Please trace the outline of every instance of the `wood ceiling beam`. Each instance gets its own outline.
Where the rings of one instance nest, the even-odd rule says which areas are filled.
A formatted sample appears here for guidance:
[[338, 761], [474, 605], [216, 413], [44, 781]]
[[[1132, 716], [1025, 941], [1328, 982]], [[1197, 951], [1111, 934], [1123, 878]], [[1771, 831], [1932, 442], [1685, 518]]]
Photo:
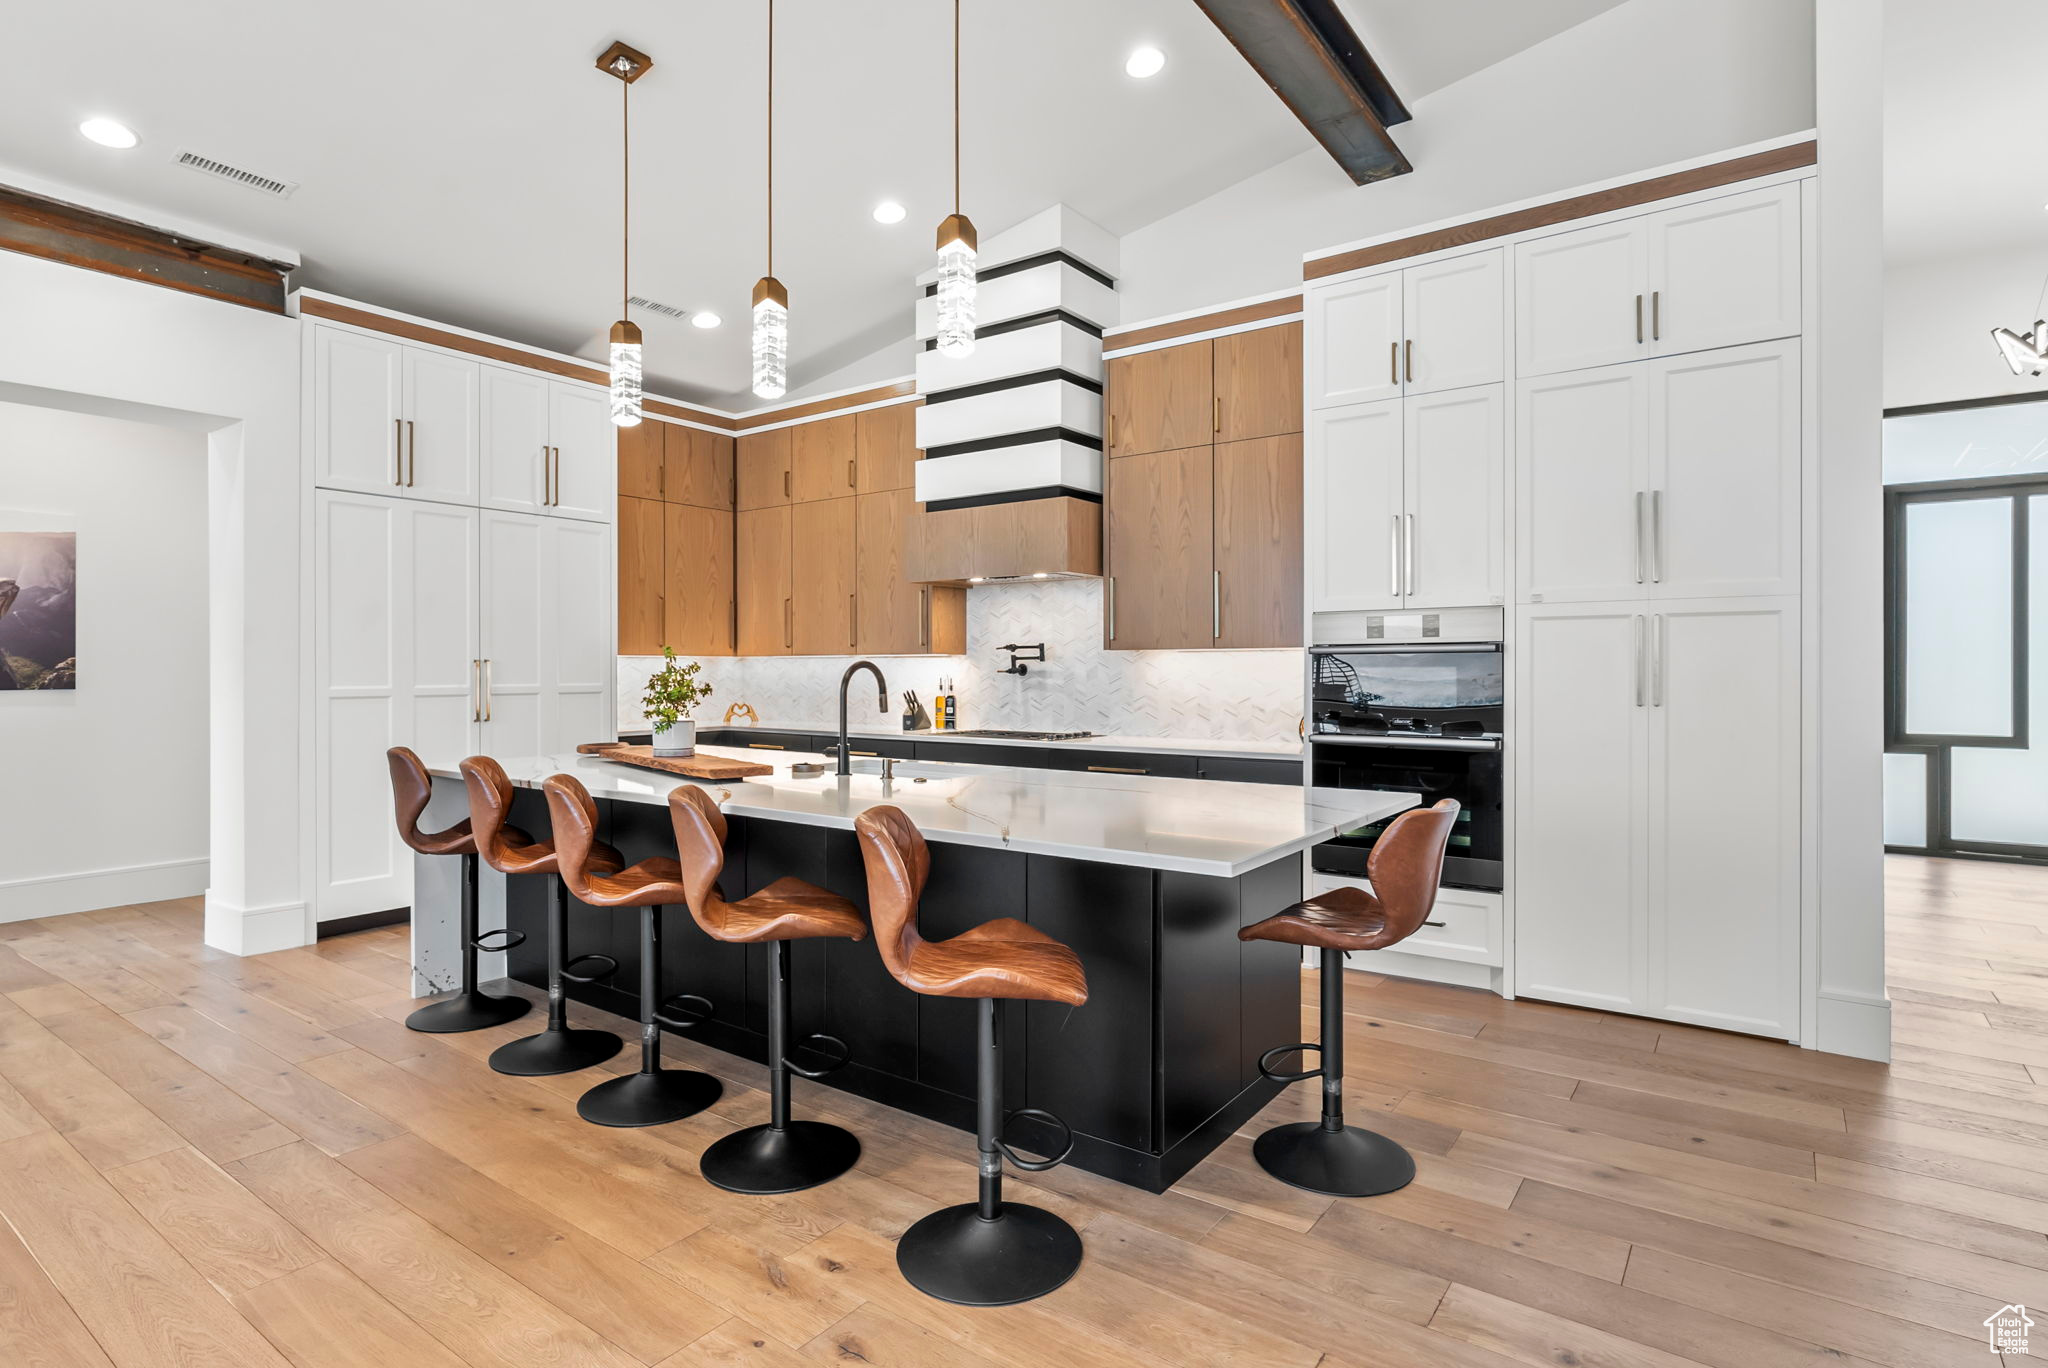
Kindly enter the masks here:
[[1386, 129], [1412, 117], [1333, 0], [1194, 0], [1346, 172], [1359, 185], [1410, 172], [1412, 166], [1391, 139]]
[[287, 266], [79, 207], [0, 186], [0, 248], [275, 313], [285, 312]]

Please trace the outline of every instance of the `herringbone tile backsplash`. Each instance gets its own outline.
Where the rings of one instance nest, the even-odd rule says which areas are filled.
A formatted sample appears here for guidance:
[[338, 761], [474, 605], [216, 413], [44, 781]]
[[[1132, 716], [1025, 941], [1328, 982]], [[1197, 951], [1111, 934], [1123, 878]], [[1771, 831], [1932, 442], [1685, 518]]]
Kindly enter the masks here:
[[[914, 688], [928, 706], [942, 679], [951, 678], [961, 706], [961, 727], [1061, 730], [1221, 741], [1288, 741], [1296, 738], [1304, 691], [1301, 650], [1106, 651], [1102, 645], [1102, 582], [1094, 578], [974, 587], [968, 590], [968, 654], [962, 657], [878, 657], [890, 685], [891, 721], [899, 714], [901, 691]], [[732, 702], [749, 702], [764, 723], [820, 727], [836, 722], [836, 687], [852, 657], [702, 658], [716, 693], [697, 713], [701, 725], [716, 725]], [[619, 724], [622, 730], [644, 728], [639, 695], [660, 658], [621, 657], [619, 677]], [[1008, 660], [1001, 644], [1045, 642], [1047, 659], [1021, 678], [1001, 673]], [[849, 717], [857, 726], [875, 721], [872, 691], [862, 681], [852, 692]]]

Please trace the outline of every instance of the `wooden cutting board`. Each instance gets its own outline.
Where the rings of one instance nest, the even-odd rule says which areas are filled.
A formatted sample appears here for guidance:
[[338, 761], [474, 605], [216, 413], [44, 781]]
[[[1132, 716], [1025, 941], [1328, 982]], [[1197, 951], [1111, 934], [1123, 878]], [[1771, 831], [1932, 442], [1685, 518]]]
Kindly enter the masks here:
[[675, 758], [654, 756], [652, 746], [603, 743], [578, 746], [579, 752], [596, 755], [617, 762], [709, 781], [735, 780], [751, 776], [771, 775], [775, 772], [771, 765], [704, 754]]

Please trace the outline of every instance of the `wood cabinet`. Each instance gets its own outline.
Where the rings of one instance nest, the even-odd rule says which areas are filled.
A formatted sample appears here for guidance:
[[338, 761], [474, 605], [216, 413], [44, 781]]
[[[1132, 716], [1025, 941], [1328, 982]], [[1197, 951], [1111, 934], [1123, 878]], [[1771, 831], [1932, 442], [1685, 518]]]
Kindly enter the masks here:
[[730, 435], [677, 424], [645, 424], [641, 427], [657, 426], [662, 434], [660, 497], [669, 502], [710, 509], [730, 511], [735, 507], [735, 439]]
[[974, 577], [999, 578], [1030, 575], [1053, 563], [1079, 575], [1101, 574], [1104, 563], [1104, 512], [1101, 504], [1069, 496], [1060, 496], [920, 513], [906, 547], [910, 576], [916, 582], [970, 582]]
[[1208, 340], [1113, 358], [1107, 362], [1107, 454], [1117, 457], [1184, 449], [1211, 443], [1214, 433], [1214, 346]]
[[617, 493], [622, 498], [661, 499], [663, 495], [666, 434], [672, 425], [644, 419], [640, 424], [619, 429], [617, 435]]
[[1117, 650], [1179, 649], [1214, 646], [1215, 569], [1213, 448], [1206, 446], [1116, 458], [1109, 461], [1105, 502], [1110, 575], [1105, 593], [1106, 645]]
[[731, 655], [735, 649], [735, 516], [732, 511], [679, 503], [663, 504], [663, 559], [662, 639], [683, 655]]
[[851, 497], [795, 503], [790, 509], [790, 652], [799, 655], [852, 654], [858, 646], [856, 535], [858, 501]]
[[1304, 305], [1314, 334], [1308, 386], [1308, 407], [1321, 408], [1376, 401], [1502, 381], [1507, 373], [1503, 340], [1504, 255], [1498, 247], [1386, 272], [1313, 293]]
[[808, 502], [852, 496], [857, 490], [856, 453], [857, 415], [847, 414], [800, 424], [788, 430], [790, 438], [791, 502]]
[[658, 654], [664, 645], [684, 656], [730, 655], [734, 652], [736, 601], [734, 521], [731, 505], [734, 442], [730, 436], [650, 419], [621, 432], [618, 463], [621, 488], [654, 489], [654, 496], [622, 494], [618, 501], [619, 650], [623, 654]]
[[791, 501], [791, 428], [739, 436], [736, 445], [736, 508], [741, 511], [785, 505]]
[[1214, 386], [1214, 442], [1225, 443], [1302, 431], [1301, 376], [1301, 328], [1298, 322], [1224, 336], [1213, 341]]
[[860, 494], [914, 488], [916, 463], [923, 456], [916, 443], [915, 421], [919, 403], [902, 403], [863, 411], [855, 415], [857, 487]]
[[788, 655], [791, 651], [791, 512], [787, 506], [742, 509], [736, 513], [737, 647], [739, 655]]
[[908, 554], [920, 507], [912, 490], [905, 488], [858, 495], [856, 517], [858, 648], [863, 654], [958, 654], [965, 651], [964, 590], [958, 587], [913, 582], [909, 577]]
[[617, 510], [617, 597], [619, 613], [617, 650], [622, 655], [658, 655], [666, 638], [663, 599], [667, 570], [665, 547], [665, 505], [656, 499], [621, 495]]
[[1215, 615], [1215, 646], [1228, 648], [1275, 647], [1297, 644], [1301, 641], [1303, 493], [1302, 437], [1296, 433], [1218, 444], [1213, 452]]

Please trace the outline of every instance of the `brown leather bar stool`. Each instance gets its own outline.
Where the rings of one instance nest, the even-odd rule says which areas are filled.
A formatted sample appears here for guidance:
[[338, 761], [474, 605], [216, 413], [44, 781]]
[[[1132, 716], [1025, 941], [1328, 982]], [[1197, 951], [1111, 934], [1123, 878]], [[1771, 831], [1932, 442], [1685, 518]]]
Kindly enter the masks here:
[[[487, 1060], [494, 1071], [521, 1076], [543, 1076], [572, 1072], [597, 1064], [617, 1053], [624, 1043], [612, 1032], [567, 1028], [564, 981], [591, 982], [617, 970], [614, 958], [592, 953], [564, 963], [567, 935], [567, 887], [559, 876], [555, 846], [551, 841], [536, 841], [506, 823], [515, 790], [501, 765], [489, 756], [474, 756], [460, 762], [470, 806], [472, 831], [481, 858], [505, 875], [538, 874], [554, 875], [548, 927], [548, 1022], [543, 1032], [500, 1046]], [[599, 845], [589, 854], [588, 866], [606, 873], [617, 872], [625, 862], [614, 849]], [[585, 965], [605, 966], [585, 973]]]
[[[1283, 1125], [1264, 1132], [1254, 1143], [1254, 1157], [1269, 1174], [1292, 1186], [1332, 1196], [1370, 1196], [1395, 1191], [1415, 1176], [1414, 1159], [1399, 1143], [1376, 1133], [1344, 1125], [1342, 1113], [1344, 952], [1383, 949], [1401, 942], [1422, 926], [1435, 901], [1447, 841], [1460, 807], [1456, 800], [1445, 799], [1430, 808], [1404, 811], [1391, 822], [1372, 848], [1366, 869], [1372, 892], [1346, 885], [1315, 896], [1238, 932], [1241, 941], [1272, 941], [1319, 949], [1322, 957], [1321, 1044], [1305, 1042], [1276, 1046], [1259, 1057], [1260, 1074], [1286, 1083], [1322, 1078], [1322, 1119]], [[1317, 1050], [1322, 1067], [1298, 1073], [1276, 1073], [1268, 1063], [1278, 1054]]]
[[606, 849], [596, 841], [597, 810], [585, 786], [573, 776], [559, 773], [544, 782], [562, 881], [583, 903], [599, 907], [640, 907], [642, 914], [640, 981], [642, 1061], [638, 1073], [612, 1078], [581, 1095], [578, 1114], [591, 1123], [622, 1128], [662, 1124], [694, 1115], [718, 1101], [723, 1087], [715, 1077], [698, 1071], [664, 1069], [661, 1064], [661, 1026], [685, 1031], [697, 1023], [692, 1019], [665, 1015], [660, 988], [661, 908], [685, 900], [682, 870], [675, 859], [656, 856], [620, 870], [599, 858]]
[[405, 844], [419, 854], [461, 856], [463, 881], [460, 898], [461, 986], [456, 995], [417, 1010], [406, 1018], [405, 1025], [412, 1030], [431, 1033], [458, 1033], [482, 1029], [516, 1019], [529, 1011], [530, 1003], [522, 997], [485, 994], [478, 989], [478, 952], [510, 950], [524, 941], [524, 934], [508, 930], [478, 934], [478, 856], [469, 818], [439, 832], [422, 832], [417, 824], [431, 797], [431, 775], [414, 751], [402, 746], [387, 750], [398, 831]]
[[706, 789], [685, 783], [670, 792], [669, 802], [689, 910], [703, 932], [717, 940], [734, 944], [766, 943], [770, 949], [768, 992], [768, 1051], [771, 1121], [727, 1135], [708, 1147], [699, 1162], [704, 1177], [719, 1188], [747, 1194], [776, 1194], [806, 1189], [832, 1180], [852, 1167], [861, 1153], [859, 1139], [841, 1127], [817, 1121], [790, 1119], [789, 1074], [817, 1080], [846, 1062], [848, 1048], [836, 1038], [819, 1034], [809, 1038], [837, 1048], [838, 1059], [819, 1070], [798, 1066], [789, 1057], [790, 1006], [788, 994], [790, 940], [836, 938], [856, 941], [866, 937], [868, 925], [852, 902], [792, 877], [781, 878], [739, 902], [725, 902], [717, 886], [725, 861], [726, 819]]
[[980, 1168], [979, 1201], [933, 1211], [906, 1230], [896, 1246], [899, 1269], [913, 1286], [933, 1297], [964, 1305], [1008, 1305], [1042, 1296], [1064, 1284], [1079, 1267], [1083, 1252], [1081, 1238], [1066, 1221], [1039, 1207], [1002, 1200], [1003, 1161], [1032, 1173], [1056, 1167], [1073, 1151], [1072, 1131], [1058, 1118], [1034, 1107], [1013, 1112], [1057, 1126], [1066, 1138], [1060, 1153], [1043, 1161], [1023, 1159], [1000, 1138], [1006, 1120], [1001, 1093], [1001, 1023], [995, 1006], [998, 999], [1039, 1000], [1079, 1006], [1088, 999], [1081, 961], [1072, 950], [1021, 920], [994, 919], [942, 942], [925, 941], [916, 930], [917, 909], [930, 869], [930, 853], [920, 833], [900, 809], [884, 805], [864, 811], [854, 822], [867, 873], [871, 917], [883, 962], [895, 979], [921, 995], [977, 999], [977, 1144]]

